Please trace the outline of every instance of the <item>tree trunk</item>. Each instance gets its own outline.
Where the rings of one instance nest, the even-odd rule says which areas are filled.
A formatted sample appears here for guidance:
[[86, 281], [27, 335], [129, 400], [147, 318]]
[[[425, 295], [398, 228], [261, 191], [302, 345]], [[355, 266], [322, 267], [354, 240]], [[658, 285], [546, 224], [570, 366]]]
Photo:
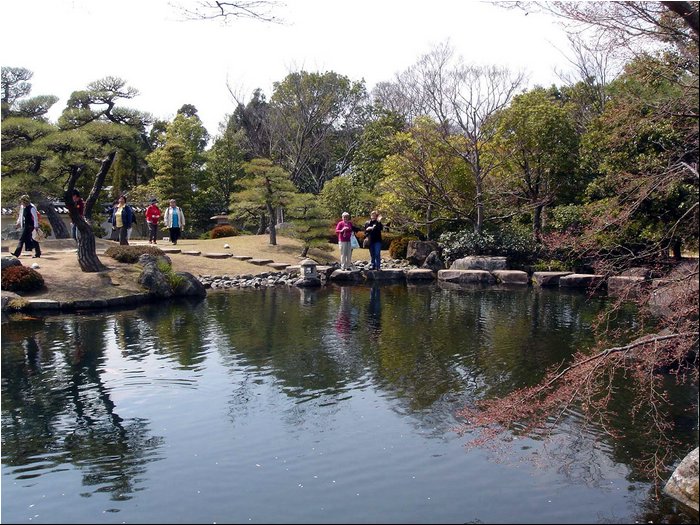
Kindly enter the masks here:
[[267, 221], [266, 217], [264, 213], [263, 212], [260, 216], [260, 221], [259, 226], [257, 232], [258, 236], [264, 234], [266, 229]]
[[482, 183], [481, 176], [477, 175], [475, 179], [476, 185], [476, 209], [477, 215], [475, 225], [475, 233], [479, 235], [483, 232], [484, 212], [483, 198], [482, 187]]
[[533, 213], [533, 238], [539, 242], [541, 238], [542, 224], [542, 213], [544, 206], [542, 205], [535, 205]]
[[305, 245], [300, 255], [301, 257], [306, 258], [308, 254], [309, 248], [309, 246], [307, 245]]
[[[101, 191], [106, 176], [114, 161], [116, 154], [116, 150], [107, 155], [103, 160], [99, 171], [96, 177], [89, 195], [85, 202], [85, 209], [84, 214], [87, 219], [90, 220], [92, 216], [92, 211]], [[72, 202], [72, 196], [66, 200], [67, 206], [69, 201]], [[73, 187], [69, 188], [72, 192]]]
[[[76, 226], [79, 233], [77, 254], [80, 267], [83, 272], [97, 272], [107, 270], [106, 266], [102, 264], [96, 254], [95, 236], [91, 226], [79, 213], [72, 199], [72, 192], [78, 179], [82, 173], [82, 169], [78, 168], [71, 173], [69, 178], [64, 196], [64, 200], [72, 221]], [[104, 159], [101, 167], [90, 194], [91, 203], [93, 205], [101, 189], [101, 182], [98, 185], [98, 181], [104, 181], [104, 177], [112, 163], [115, 153], [111, 153], [108, 157]], [[86, 215], [87, 213], [87, 202], [86, 204]]]
[[682, 244], [680, 240], [676, 239], [674, 239], [672, 243], [672, 252], [674, 260], [679, 261], [682, 259], [682, 253], [681, 248]]
[[269, 220], [269, 244], [275, 246], [276, 244], [276, 216], [275, 211], [273, 207], [269, 205], [267, 205]]
[[40, 201], [38, 205], [44, 213], [50, 224], [55, 238], [58, 239], [66, 239], [70, 237], [70, 233], [67, 228], [64, 222], [56, 211], [54, 205], [46, 199]]

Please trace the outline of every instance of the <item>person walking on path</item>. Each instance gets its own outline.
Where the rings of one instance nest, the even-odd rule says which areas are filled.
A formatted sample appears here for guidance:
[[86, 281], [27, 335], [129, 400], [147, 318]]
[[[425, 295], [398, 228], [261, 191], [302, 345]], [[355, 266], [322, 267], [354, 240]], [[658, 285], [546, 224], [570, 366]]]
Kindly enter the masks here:
[[381, 262], [381, 254], [382, 238], [381, 233], [383, 229], [382, 218], [375, 209], [370, 213], [370, 220], [365, 223], [364, 227], [366, 235], [369, 240], [369, 248], [371, 260], [370, 270], [380, 270]]
[[40, 258], [41, 254], [40, 244], [37, 240], [39, 227], [38, 213], [35, 206], [30, 201], [29, 196], [25, 194], [20, 197], [20, 207], [16, 224], [18, 228], [22, 230], [17, 247], [13, 253], [14, 257], [19, 257], [22, 251], [23, 247], [28, 251], [34, 249], [35, 253], [32, 258]]
[[340, 262], [342, 270], [348, 270], [352, 268], [352, 237], [355, 231], [359, 231], [360, 229], [352, 224], [349, 212], [343, 212], [341, 221], [337, 223], [335, 230], [338, 236], [340, 251]]
[[114, 209], [111, 222], [115, 231], [117, 232], [120, 245], [128, 245], [128, 230], [131, 228], [134, 221], [134, 215], [133, 210], [130, 205], [126, 204], [126, 197], [122, 194], [117, 201], [117, 205]]
[[161, 214], [161, 210], [157, 207], [157, 199], [151, 198], [150, 204], [147, 208], [145, 212], [145, 216], [146, 220], [149, 230], [149, 244], [157, 244], [157, 237], [158, 225], [160, 218]]
[[[74, 189], [72, 192], [72, 199], [78, 213], [80, 217], [84, 218], [85, 208], [85, 204], [78, 190]], [[71, 222], [71, 235], [73, 239], [77, 242], [78, 241], [79, 233], [77, 226]]]
[[181, 230], [185, 224], [185, 218], [181, 208], [176, 205], [176, 199], [170, 199], [168, 208], [165, 210], [164, 221], [169, 230], [170, 240], [174, 246], [176, 244], [181, 235]]

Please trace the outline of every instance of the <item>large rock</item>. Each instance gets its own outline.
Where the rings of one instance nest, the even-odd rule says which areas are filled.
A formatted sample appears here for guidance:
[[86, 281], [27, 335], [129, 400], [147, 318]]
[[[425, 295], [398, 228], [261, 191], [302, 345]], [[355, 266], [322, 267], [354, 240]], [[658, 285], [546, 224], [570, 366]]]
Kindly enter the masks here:
[[173, 291], [173, 295], [181, 297], [183, 296], [190, 297], [205, 297], [207, 294], [206, 289], [204, 286], [195, 276], [188, 272], [177, 272], [176, 275], [181, 277], [184, 279], [176, 285]]
[[637, 276], [613, 276], [609, 277], [607, 283], [608, 295], [632, 299], [638, 297], [643, 288], [648, 285], [649, 281], [646, 280], [645, 277]]
[[331, 273], [329, 278], [331, 281], [344, 282], [356, 283], [364, 281], [364, 277], [362, 273], [358, 270], [348, 270], [336, 269]]
[[411, 269], [405, 272], [406, 279], [408, 282], [421, 281], [431, 281], [435, 279], [436, 275], [432, 270], [425, 268], [421, 268], [419, 269]]
[[461, 270], [449, 269], [447, 270], [440, 270], [438, 273], [438, 280], [458, 284], [491, 284], [495, 283], [495, 278], [490, 272], [483, 270]]
[[138, 282], [153, 294], [158, 297], [163, 298], [168, 298], [173, 296], [173, 289], [169, 280], [165, 274], [159, 270], [155, 264], [147, 264], [143, 269], [139, 277]]
[[386, 270], [369, 270], [365, 272], [365, 276], [367, 280], [374, 281], [402, 281], [406, 279], [406, 275], [402, 270], [392, 269], [388, 269]]
[[20, 260], [16, 257], [12, 255], [8, 255], [10, 256], [3, 256], [1, 260], [1, 270], [5, 270], [3, 269], [14, 266], [21, 266], [22, 264]]
[[665, 485], [664, 490], [667, 494], [698, 512], [699, 508], [699, 449], [696, 448], [686, 456], [674, 471], [671, 477]]
[[507, 261], [506, 257], [485, 256], [468, 256], [454, 261], [450, 267], [450, 270], [481, 270], [490, 272], [496, 270], [503, 270], [507, 269]]
[[541, 287], [558, 287], [560, 279], [565, 276], [573, 274], [570, 272], [563, 272], [545, 271], [540, 272], [534, 272], [532, 276], [532, 282], [537, 285]]
[[697, 298], [699, 287], [699, 282], [697, 277], [698, 265], [697, 261], [693, 263], [681, 263], [663, 279], [654, 279], [651, 283], [652, 290], [649, 301], [649, 306], [656, 315], [665, 316], [672, 314], [672, 304], [686, 300], [688, 296]]
[[412, 264], [421, 267], [431, 252], [439, 252], [439, 246], [437, 242], [433, 241], [409, 241], [407, 246], [406, 259]]
[[445, 269], [445, 264], [440, 256], [438, 251], [432, 251], [427, 257], [421, 266], [421, 268], [430, 270], [434, 272], [438, 272], [440, 270]]
[[603, 275], [593, 274], [570, 274], [559, 279], [559, 286], [562, 288], [578, 288], [587, 289], [598, 286], [605, 283], [605, 279]]
[[529, 285], [529, 277], [527, 272], [515, 270], [496, 270], [491, 273], [496, 277], [497, 281], [503, 284], [508, 284]]

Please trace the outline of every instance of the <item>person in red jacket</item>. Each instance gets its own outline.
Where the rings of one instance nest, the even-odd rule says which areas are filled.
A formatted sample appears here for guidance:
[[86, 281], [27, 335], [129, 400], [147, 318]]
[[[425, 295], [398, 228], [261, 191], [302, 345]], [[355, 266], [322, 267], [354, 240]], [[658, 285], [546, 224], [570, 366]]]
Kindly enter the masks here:
[[161, 215], [161, 211], [157, 205], [157, 199], [152, 198], [149, 205], [146, 210], [145, 213], [146, 222], [148, 226], [149, 230], [149, 244], [157, 244], [157, 237], [158, 223], [160, 219]]

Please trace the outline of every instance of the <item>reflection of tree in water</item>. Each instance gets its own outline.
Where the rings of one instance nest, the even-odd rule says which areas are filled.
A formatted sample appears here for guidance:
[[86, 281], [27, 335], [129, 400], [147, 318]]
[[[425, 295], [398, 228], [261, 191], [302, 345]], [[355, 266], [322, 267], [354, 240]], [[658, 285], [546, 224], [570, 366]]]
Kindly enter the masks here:
[[[60, 321], [36, 323], [36, 327], [25, 324], [2, 332], [2, 438], [3, 460], [9, 466], [16, 465], [24, 471], [32, 462], [41, 465], [31, 474], [19, 474], [20, 478], [37, 476], [48, 469], [71, 463], [83, 473], [83, 484], [97, 487], [96, 492], [109, 492], [112, 499], [128, 499], [136, 489], [136, 477], [145, 471], [145, 463], [158, 459], [155, 452], [163, 440], [149, 435], [148, 420], [136, 419], [125, 422], [118, 414], [107, 387], [101, 378], [108, 325], [103, 317], [91, 318], [73, 318]], [[19, 331], [24, 333], [25, 345], [18, 344], [15, 337]]]
[[182, 366], [188, 368], [203, 364], [206, 357], [207, 322], [201, 300], [194, 301], [178, 300], [165, 304], [147, 305], [135, 311], [119, 312], [114, 315], [114, 332], [118, 347], [126, 359], [139, 361], [144, 359], [152, 352], [159, 355], [165, 355], [173, 358]]

